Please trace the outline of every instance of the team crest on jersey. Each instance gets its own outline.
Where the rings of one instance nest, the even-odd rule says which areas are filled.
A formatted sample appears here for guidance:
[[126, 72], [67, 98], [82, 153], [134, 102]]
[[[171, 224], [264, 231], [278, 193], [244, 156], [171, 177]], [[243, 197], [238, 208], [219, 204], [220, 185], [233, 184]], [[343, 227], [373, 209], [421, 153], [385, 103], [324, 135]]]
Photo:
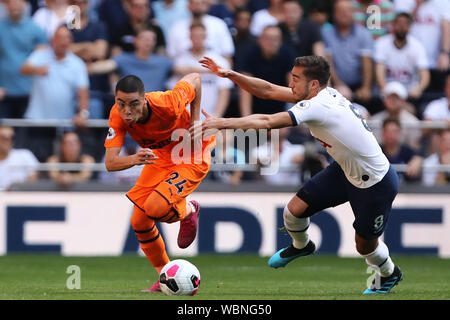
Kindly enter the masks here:
[[116, 133], [114, 129], [110, 127], [108, 130], [108, 134], [106, 139], [111, 140], [109, 139], [113, 139], [116, 135]]
[[298, 103], [298, 106], [303, 109], [305, 109], [309, 107], [310, 105], [311, 104], [307, 101], [302, 101]]

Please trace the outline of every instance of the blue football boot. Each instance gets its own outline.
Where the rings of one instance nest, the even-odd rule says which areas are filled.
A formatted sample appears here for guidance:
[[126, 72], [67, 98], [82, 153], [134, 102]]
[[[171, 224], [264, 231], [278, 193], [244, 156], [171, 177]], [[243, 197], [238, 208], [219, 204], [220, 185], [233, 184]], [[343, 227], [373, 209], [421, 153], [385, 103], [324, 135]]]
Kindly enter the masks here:
[[290, 262], [295, 259], [299, 257], [310, 255], [314, 252], [316, 248], [314, 243], [310, 239], [305, 247], [301, 249], [296, 248], [292, 245], [288, 247], [281, 249], [277, 252], [270, 258], [268, 262], [269, 266], [275, 268], [284, 267]]
[[376, 279], [373, 280], [372, 285], [363, 292], [364, 295], [369, 294], [385, 294], [390, 292], [392, 288], [400, 282], [403, 278], [402, 272], [398, 266], [395, 266], [394, 269], [393, 274], [388, 277], [380, 277], [379, 283], [379, 287], [377, 289], [376, 280]]

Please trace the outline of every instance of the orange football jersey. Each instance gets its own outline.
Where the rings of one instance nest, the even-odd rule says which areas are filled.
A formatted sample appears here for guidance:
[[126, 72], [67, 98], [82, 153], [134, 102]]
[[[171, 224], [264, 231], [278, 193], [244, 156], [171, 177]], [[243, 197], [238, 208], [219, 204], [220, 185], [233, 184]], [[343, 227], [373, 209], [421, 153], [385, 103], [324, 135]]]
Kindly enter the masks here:
[[[109, 131], [104, 144], [106, 148], [122, 146], [126, 132], [143, 148], [149, 148], [155, 150], [158, 154], [163, 153], [170, 154], [173, 147], [177, 145], [178, 141], [172, 141], [172, 134], [175, 129], [188, 129], [190, 125], [190, 113], [186, 108], [192, 101], [195, 97], [195, 92], [192, 86], [186, 81], [181, 81], [176, 84], [173, 90], [153, 92], [146, 93], [145, 95], [151, 114], [149, 120], [145, 123], [137, 123], [130, 126], [123, 121], [115, 104], [111, 109], [109, 120]], [[215, 142], [211, 139], [203, 142], [202, 149]]]

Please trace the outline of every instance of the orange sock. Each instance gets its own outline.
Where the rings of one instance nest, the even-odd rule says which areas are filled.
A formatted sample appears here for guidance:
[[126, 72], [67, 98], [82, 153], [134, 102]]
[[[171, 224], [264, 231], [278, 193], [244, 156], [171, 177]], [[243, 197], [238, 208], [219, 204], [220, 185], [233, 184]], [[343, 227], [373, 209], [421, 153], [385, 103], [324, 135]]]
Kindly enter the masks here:
[[161, 236], [158, 229], [155, 224], [153, 220], [147, 217], [144, 212], [139, 209], [140, 208], [135, 207], [131, 220], [132, 226], [140, 243], [140, 246], [146, 256], [159, 273], [163, 266], [169, 262], [169, 259], [166, 252], [165, 247], [164, 241]]
[[159, 274], [162, 268], [170, 261], [166, 252], [164, 241], [160, 235], [156, 240], [150, 243], [142, 244], [141, 242], [141, 248], [149, 260], [155, 268]]

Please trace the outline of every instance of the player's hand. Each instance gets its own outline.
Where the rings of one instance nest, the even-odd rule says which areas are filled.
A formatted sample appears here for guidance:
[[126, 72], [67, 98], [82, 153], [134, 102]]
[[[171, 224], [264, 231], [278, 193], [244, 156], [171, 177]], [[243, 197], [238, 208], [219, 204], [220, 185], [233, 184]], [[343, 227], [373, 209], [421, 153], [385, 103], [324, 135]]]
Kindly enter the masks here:
[[339, 84], [335, 86], [335, 89], [339, 92], [346, 98], [351, 101], [353, 100], [353, 93], [351, 89], [347, 86], [344, 84]]
[[47, 76], [49, 72], [49, 66], [45, 65], [43, 66], [36, 67], [36, 75], [41, 76]]
[[78, 113], [73, 117], [73, 121], [74, 125], [80, 128], [82, 128], [86, 126], [88, 118], [87, 118], [79, 113]]
[[56, 182], [62, 186], [69, 186], [73, 184], [73, 179], [72, 175], [68, 172], [61, 172], [56, 179]]
[[412, 158], [407, 165], [407, 168], [405, 173], [406, 175], [407, 176], [411, 178], [415, 178], [419, 177], [420, 174], [422, 169], [423, 159], [422, 157], [416, 156]]
[[150, 164], [154, 163], [155, 162], [151, 160], [155, 160], [158, 159], [158, 158], [151, 149], [147, 148], [142, 148], [134, 155], [136, 159], [135, 158], [136, 162], [135, 165]]
[[213, 73], [220, 77], [224, 77], [226, 78], [231, 75], [231, 70], [227, 69], [224, 68], [218, 65], [215, 61], [210, 58], [205, 56], [200, 60], [199, 61], [199, 62], [203, 67], [208, 69]]
[[421, 97], [422, 93], [423, 92], [419, 86], [416, 86], [410, 89], [408, 94], [410, 98], [417, 99], [419, 99]]
[[202, 111], [203, 115], [207, 118], [202, 122], [202, 132], [208, 136], [215, 134], [218, 131], [214, 129], [222, 129], [223, 127], [223, 118], [214, 117], [202, 109]]
[[202, 121], [198, 120], [194, 121], [192, 121], [188, 130], [190, 135], [191, 141], [191, 150], [198, 151], [198, 150], [202, 150], [203, 134], [202, 129]]
[[370, 88], [362, 87], [355, 91], [355, 93], [356, 97], [360, 100], [366, 101], [370, 100], [371, 96], [371, 90]]
[[441, 71], [446, 71], [449, 69], [450, 65], [450, 58], [448, 54], [446, 53], [441, 53], [438, 58], [437, 63], [437, 69]]

